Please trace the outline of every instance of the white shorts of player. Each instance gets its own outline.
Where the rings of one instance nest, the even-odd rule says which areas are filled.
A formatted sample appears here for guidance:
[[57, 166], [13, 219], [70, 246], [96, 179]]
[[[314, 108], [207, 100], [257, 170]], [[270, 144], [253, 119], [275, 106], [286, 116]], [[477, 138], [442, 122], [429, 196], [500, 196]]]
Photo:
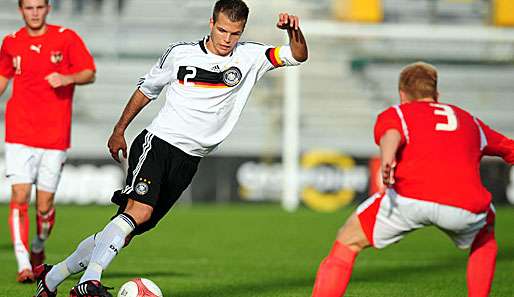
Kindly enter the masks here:
[[[357, 212], [362, 227], [367, 237], [374, 248], [383, 248], [402, 239], [409, 232], [426, 226], [433, 225], [437, 227], [447, 234], [459, 248], [465, 249], [470, 247], [479, 231], [486, 225], [487, 221], [488, 212], [476, 214], [464, 209], [416, 199], [401, 196], [391, 189], [388, 189], [384, 195], [375, 194], [359, 205]], [[490, 211], [494, 212], [494, 208], [492, 204]]]
[[67, 155], [66, 151], [49, 149], [36, 148], [20, 144], [6, 143], [5, 147], [6, 169], [6, 177], [10, 180], [11, 184], [36, 184], [38, 190], [54, 193], [57, 189], [64, 163]]

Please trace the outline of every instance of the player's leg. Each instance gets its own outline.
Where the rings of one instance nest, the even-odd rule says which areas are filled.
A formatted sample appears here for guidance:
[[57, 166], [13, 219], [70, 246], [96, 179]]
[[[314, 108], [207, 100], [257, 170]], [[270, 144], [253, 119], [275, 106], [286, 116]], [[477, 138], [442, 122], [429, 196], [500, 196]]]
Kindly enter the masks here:
[[6, 143], [5, 147], [6, 167], [6, 174], [11, 184], [11, 199], [9, 217], [10, 230], [16, 258], [18, 265], [18, 274], [17, 281], [22, 282], [31, 282], [34, 278], [29, 258], [28, 239], [30, 221], [28, 215], [28, 208], [32, 186], [36, 176], [37, 168], [40, 158], [36, 149], [18, 144]]
[[487, 218], [487, 224], [479, 231], [472, 244], [468, 261], [467, 274], [468, 296], [471, 297], [485, 297], [489, 296], [495, 270], [496, 258], [498, 249], [494, 233], [494, 227], [495, 215], [493, 210], [489, 210]]
[[330, 254], [322, 263], [319, 268], [312, 297], [338, 297], [343, 296], [350, 279], [355, 258], [361, 250], [369, 246], [377, 248], [383, 248], [402, 239], [407, 233], [423, 226], [421, 215], [424, 211], [424, 204], [418, 200], [402, 198], [392, 189], [388, 189], [385, 194], [376, 194], [359, 205], [355, 214], [350, 217], [340, 232]]
[[151, 216], [150, 220], [138, 226], [133, 234], [138, 235], [150, 230], [155, 227], [160, 220], [167, 214], [182, 194], [184, 190], [188, 187], [197, 171], [200, 158], [188, 155], [174, 147], [170, 147], [171, 152], [171, 162], [165, 177], [163, 177], [164, 182], [162, 183], [158, 201]]
[[55, 209], [53, 205], [54, 193], [40, 190], [36, 190], [36, 232], [31, 243], [30, 260], [33, 267], [41, 265], [45, 261], [44, 245], [49, 236], [52, 229], [55, 223]]
[[47, 297], [56, 296], [57, 292], [57, 287], [66, 279], [71, 275], [81, 272], [88, 266], [95, 243], [95, 239], [99, 234], [95, 234], [88, 237], [81, 242], [73, 253], [63, 261], [55, 265], [49, 265], [45, 264], [37, 266], [34, 271], [37, 281], [37, 289], [35, 297]]
[[55, 223], [54, 192], [56, 192], [61, 175], [64, 163], [66, 159], [66, 151], [41, 149], [42, 154], [37, 173], [36, 210], [36, 221], [37, 231], [32, 241], [31, 248], [31, 262], [34, 267], [42, 264], [45, 258], [44, 247], [45, 242], [48, 238], [52, 230]]
[[439, 205], [435, 209], [436, 219], [434, 223], [442, 230], [449, 235], [457, 247], [464, 250], [470, 248], [467, 271], [468, 296], [473, 297], [488, 297], [494, 274], [497, 251], [497, 245], [494, 235], [494, 227], [495, 215], [493, 206], [486, 212], [476, 214], [467, 210], [455, 207]]
[[369, 246], [370, 244], [363, 231], [359, 220], [356, 213], [353, 213], [339, 232], [336, 240], [328, 256], [321, 262], [317, 275], [312, 296], [315, 297], [339, 297], [344, 295], [351, 276], [355, 259], [358, 253], [363, 249]]
[[11, 232], [11, 237], [18, 266], [18, 271], [17, 282], [30, 282], [34, 280], [31, 264], [30, 265], [28, 240], [30, 223], [28, 213], [28, 209], [32, 184], [13, 184], [12, 186], [9, 219], [10, 230]]
[[162, 148], [165, 142], [144, 131], [134, 140], [129, 155], [129, 165], [126, 186], [123, 193], [128, 199], [126, 207], [108, 223], [96, 239], [89, 263], [79, 283], [71, 289], [70, 296], [110, 296], [100, 282], [102, 273], [124, 246], [126, 240], [139, 224], [146, 222], [150, 217], [158, 198], [162, 177], [166, 168], [166, 149]]
[[103, 270], [107, 268], [110, 263], [123, 247], [127, 236], [135, 229], [137, 225], [145, 222], [150, 218], [153, 208], [143, 203], [129, 199], [127, 206], [124, 212], [118, 215], [105, 226], [98, 238], [92, 252], [90, 261], [84, 274], [80, 280], [80, 284], [91, 280], [100, 281]]

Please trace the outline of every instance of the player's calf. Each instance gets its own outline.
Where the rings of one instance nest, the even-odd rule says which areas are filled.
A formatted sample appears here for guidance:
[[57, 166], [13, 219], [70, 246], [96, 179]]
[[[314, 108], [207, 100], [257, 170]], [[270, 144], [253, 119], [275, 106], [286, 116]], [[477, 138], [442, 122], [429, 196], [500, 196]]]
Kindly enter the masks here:
[[498, 248], [494, 233], [494, 222], [495, 216], [493, 211], [489, 211], [487, 218], [487, 223], [480, 231], [475, 238], [471, 247], [468, 261], [467, 274], [468, 296], [471, 297], [485, 297], [489, 296], [495, 270], [496, 259]]
[[33, 281], [34, 277], [32, 273], [32, 268], [29, 259], [28, 237], [29, 231], [28, 202], [20, 204], [12, 202], [10, 204], [9, 221], [11, 237], [18, 266], [18, 273], [16, 279], [19, 282], [24, 283]]
[[344, 295], [351, 276], [355, 259], [358, 254], [361, 250], [370, 245], [361, 227], [355, 212], [347, 221], [339, 233], [330, 253], [322, 262], [319, 267], [312, 295], [314, 297], [340, 297]]
[[92, 280], [99, 281], [104, 270], [121, 250], [125, 244], [125, 241], [128, 235], [133, 232], [137, 225], [134, 219], [130, 215], [123, 213], [125, 214], [120, 214], [114, 218], [105, 227], [95, 240], [95, 246], [92, 252], [89, 263], [81, 279], [81, 283]]
[[31, 245], [30, 260], [33, 268], [44, 263], [45, 258], [44, 245], [45, 242], [48, 238], [52, 230], [55, 223], [55, 208], [52, 207], [48, 212], [44, 213], [38, 210], [36, 216], [37, 233], [34, 238]]

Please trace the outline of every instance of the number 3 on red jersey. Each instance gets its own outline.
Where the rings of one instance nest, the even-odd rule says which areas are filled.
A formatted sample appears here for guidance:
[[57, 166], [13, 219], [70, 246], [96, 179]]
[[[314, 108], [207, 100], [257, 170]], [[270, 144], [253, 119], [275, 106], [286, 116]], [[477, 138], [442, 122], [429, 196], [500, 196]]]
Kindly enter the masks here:
[[434, 113], [435, 115], [439, 115], [444, 116], [447, 118], [447, 123], [437, 123], [435, 129], [437, 131], [455, 131], [457, 128], [457, 118], [454, 111], [450, 106], [442, 104], [435, 103], [431, 103], [430, 105], [435, 108]]

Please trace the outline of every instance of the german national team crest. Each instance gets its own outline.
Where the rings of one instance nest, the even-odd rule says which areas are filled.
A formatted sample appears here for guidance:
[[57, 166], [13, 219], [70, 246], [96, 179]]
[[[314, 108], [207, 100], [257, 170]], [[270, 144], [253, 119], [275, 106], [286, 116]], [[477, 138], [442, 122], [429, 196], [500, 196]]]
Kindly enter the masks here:
[[148, 184], [144, 182], [140, 182], [136, 184], [135, 188], [135, 192], [139, 195], [144, 195], [148, 192], [149, 188]]
[[63, 58], [63, 54], [61, 52], [57, 51], [52, 51], [51, 54], [50, 59], [53, 64], [56, 64], [62, 62]]
[[233, 87], [237, 85], [241, 81], [242, 75], [241, 71], [236, 67], [230, 67], [230, 68], [224, 71], [223, 74], [223, 82], [229, 87]]

